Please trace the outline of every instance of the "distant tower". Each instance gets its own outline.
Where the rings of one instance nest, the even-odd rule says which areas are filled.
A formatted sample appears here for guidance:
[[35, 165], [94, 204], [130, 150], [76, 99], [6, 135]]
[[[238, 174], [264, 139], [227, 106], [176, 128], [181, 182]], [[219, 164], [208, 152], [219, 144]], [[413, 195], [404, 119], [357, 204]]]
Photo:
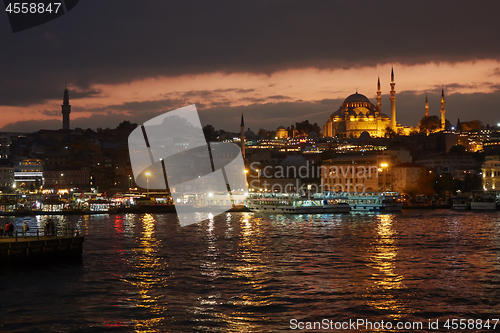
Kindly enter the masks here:
[[382, 108], [381, 99], [381, 90], [380, 77], [378, 77], [377, 90], [377, 110], [380, 115], [381, 113], [381, 106]]
[[445, 115], [446, 112], [445, 107], [444, 92], [444, 88], [442, 89], [441, 100], [441, 111], [440, 109], [441, 115], [441, 129], [444, 130], [445, 130], [445, 124], [446, 120]]
[[425, 117], [428, 117], [429, 115], [429, 107], [427, 95], [426, 94], [425, 107]]
[[243, 115], [242, 113], [241, 120], [241, 149], [243, 158], [245, 158], [245, 140], [246, 140], [245, 136], [244, 121]]
[[396, 120], [396, 100], [395, 93], [396, 93], [395, 89], [394, 72], [392, 67], [391, 72], [391, 84], [390, 82], [391, 89], [390, 93], [391, 97], [390, 96], [391, 104], [391, 127], [395, 132], [396, 130], [397, 123]]
[[62, 107], [63, 121], [63, 129], [65, 130], [69, 130], [70, 128], [70, 120], [71, 106], [69, 103], [69, 96], [68, 94], [67, 83], [64, 92], [63, 103]]

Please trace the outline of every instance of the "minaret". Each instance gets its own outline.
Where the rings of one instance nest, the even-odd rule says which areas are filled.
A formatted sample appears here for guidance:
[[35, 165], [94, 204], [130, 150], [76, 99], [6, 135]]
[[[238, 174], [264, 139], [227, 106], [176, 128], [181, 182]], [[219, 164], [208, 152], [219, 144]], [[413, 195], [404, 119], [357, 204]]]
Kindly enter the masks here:
[[68, 94], [67, 83], [64, 92], [63, 103], [62, 107], [63, 121], [63, 130], [69, 130], [70, 128], [70, 119], [71, 107], [69, 103], [69, 96]]
[[245, 158], [245, 138], [244, 121], [243, 115], [242, 113], [241, 120], [241, 149], [243, 158]]
[[378, 77], [377, 90], [377, 109], [379, 116], [381, 113], [381, 94], [381, 90], [380, 77]]
[[446, 110], [445, 109], [444, 90], [444, 88], [442, 89], [441, 100], [441, 111], [440, 109], [441, 115], [441, 129], [444, 130], [445, 130], [445, 122], [446, 124], [445, 114]]
[[395, 85], [393, 67], [391, 70], [391, 84], [390, 82], [391, 89], [390, 93], [391, 97], [390, 96], [391, 104], [391, 126], [390, 126], [395, 132], [396, 130], [397, 123], [396, 120], [396, 100], [395, 93], [396, 93], [395, 89]]
[[429, 115], [429, 107], [427, 95], [426, 93], [425, 108], [425, 117], [428, 117]]

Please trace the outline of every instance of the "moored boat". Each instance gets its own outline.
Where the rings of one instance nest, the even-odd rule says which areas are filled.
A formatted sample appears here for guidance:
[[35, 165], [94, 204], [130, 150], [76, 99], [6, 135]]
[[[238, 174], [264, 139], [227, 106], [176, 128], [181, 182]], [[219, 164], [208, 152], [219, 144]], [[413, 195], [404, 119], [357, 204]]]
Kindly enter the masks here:
[[472, 195], [471, 210], [497, 210], [499, 205], [500, 199], [500, 191], [489, 190], [491, 191], [472, 191]]
[[341, 203], [337, 200], [332, 198], [328, 199], [317, 196], [302, 196], [295, 194], [289, 194], [259, 193], [257, 194], [250, 194], [246, 200], [246, 205], [249, 210], [257, 212], [264, 212], [282, 214], [324, 214], [349, 213], [351, 209], [349, 205], [345, 203]]
[[399, 192], [338, 192], [336, 193], [329, 193], [324, 196], [327, 198], [332, 197], [337, 199], [342, 203], [347, 203], [351, 206], [351, 211], [357, 211], [364, 212], [368, 211], [377, 212], [386, 212], [401, 211], [402, 209], [401, 197]]
[[453, 197], [452, 202], [452, 209], [457, 210], [469, 210], [470, 208], [470, 202], [469, 198], [465, 197], [461, 197], [457, 196], [458, 197]]

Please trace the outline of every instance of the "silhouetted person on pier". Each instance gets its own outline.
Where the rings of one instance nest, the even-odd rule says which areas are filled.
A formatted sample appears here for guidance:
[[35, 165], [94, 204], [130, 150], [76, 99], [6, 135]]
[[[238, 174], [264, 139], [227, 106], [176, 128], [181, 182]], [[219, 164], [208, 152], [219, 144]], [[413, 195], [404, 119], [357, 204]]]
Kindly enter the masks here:
[[27, 236], [27, 232], [29, 229], [29, 227], [26, 221], [25, 220], [22, 227], [22, 231], [23, 237], [26, 237]]
[[13, 223], [11, 221], [9, 224], [9, 236], [12, 237], [13, 237], [14, 227]]
[[54, 222], [50, 219], [49, 218], [50, 225], [50, 229], [52, 237], [53, 236], [55, 235], [55, 226]]
[[7, 238], [9, 235], [9, 228], [10, 226], [8, 222], [5, 224], [4, 233]]
[[46, 221], [44, 228], [44, 234], [45, 236], [49, 236], [49, 232], [51, 227], [50, 225], [52, 220], [50, 219]]

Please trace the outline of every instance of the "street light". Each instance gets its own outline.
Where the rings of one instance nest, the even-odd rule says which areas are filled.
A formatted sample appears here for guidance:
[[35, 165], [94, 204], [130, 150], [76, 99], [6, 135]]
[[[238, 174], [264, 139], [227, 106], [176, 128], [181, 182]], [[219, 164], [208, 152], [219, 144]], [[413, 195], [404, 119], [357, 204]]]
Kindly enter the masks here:
[[145, 174], [147, 177], [147, 197], [149, 197], [149, 177], [151, 174], [150, 172], [146, 172]]
[[383, 172], [383, 183], [382, 192], [385, 192], [386, 190], [386, 175], [387, 173], [388, 163], [384, 162], [385, 163], [381, 163], [381, 167]]

